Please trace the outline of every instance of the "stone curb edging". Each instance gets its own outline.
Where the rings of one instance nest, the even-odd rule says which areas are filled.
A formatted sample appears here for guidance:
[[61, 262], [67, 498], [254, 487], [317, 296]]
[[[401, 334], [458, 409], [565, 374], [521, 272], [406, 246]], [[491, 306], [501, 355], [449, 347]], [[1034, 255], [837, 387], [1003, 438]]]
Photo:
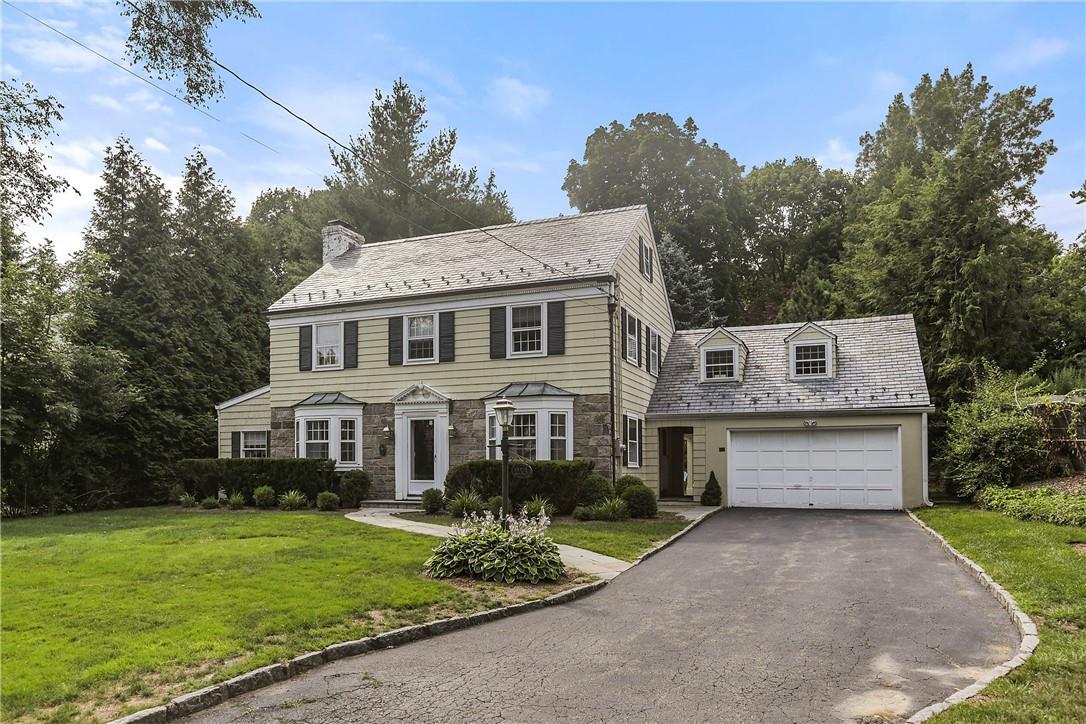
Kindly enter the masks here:
[[[544, 598], [457, 617], [404, 627], [363, 639], [330, 645], [319, 651], [304, 653], [286, 662], [265, 666], [203, 689], [176, 697], [167, 704], [144, 709], [114, 720], [109, 724], [162, 724], [206, 709], [248, 692], [292, 678], [324, 664], [340, 659], [392, 647], [527, 612], [565, 603], [593, 593], [612, 582], [613, 578], [598, 580], [556, 593]], [[717, 508], [698, 517], [683, 529], [641, 556], [631, 564], [630, 569], [667, 547], [721, 509]]]
[[1001, 586], [977, 564], [954, 548], [946, 539], [910, 511], [906, 511], [910, 518], [923, 530], [936, 541], [947, 555], [981, 583], [991, 593], [1007, 612], [1022, 638], [1016, 655], [1007, 661], [988, 670], [974, 683], [952, 694], [942, 701], [930, 705], [918, 711], [906, 720], [910, 724], [924, 722], [939, 713], [978, 694], [995, 680], [1009, 673], [1026, 662], [1040, 643], [1036, 624], [1017, 604], [1009, 592]]

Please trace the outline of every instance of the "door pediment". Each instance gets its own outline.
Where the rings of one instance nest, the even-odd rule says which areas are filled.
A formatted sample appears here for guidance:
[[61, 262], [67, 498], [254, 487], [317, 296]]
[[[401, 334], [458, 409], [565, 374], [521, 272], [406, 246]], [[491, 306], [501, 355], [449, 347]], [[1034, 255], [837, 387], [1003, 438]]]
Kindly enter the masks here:
[[391, 402], [398, 406], [405, 405], [415, 406], [430, 405], [448, 405], [450, 398], [424, 383], [420, 382], [414, 384], [392, 397]]

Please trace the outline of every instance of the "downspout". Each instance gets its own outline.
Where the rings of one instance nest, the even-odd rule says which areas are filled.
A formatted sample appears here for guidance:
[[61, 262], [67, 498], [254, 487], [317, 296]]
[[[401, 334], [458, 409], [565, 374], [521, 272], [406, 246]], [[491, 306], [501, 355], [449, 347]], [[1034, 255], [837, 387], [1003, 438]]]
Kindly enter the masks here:
[[610, 369], [609, 380], [609, 430], [611, 454], [612, 484], [617, 480], [615, 420], [616, 409], [615, 392], [615, 342], [614, 338], [615, 326], [614, 318], [617, 307], [615, 296], [614, 281], [609, 283], [608, 311], [609, 333], [609, 365]]
[[928, 412], [922, 413], [922, 469], [923, 491], [923, 501], [925, 506], [932, 507], [934, 505], [929, 498], [929, 473], [928, 430]]

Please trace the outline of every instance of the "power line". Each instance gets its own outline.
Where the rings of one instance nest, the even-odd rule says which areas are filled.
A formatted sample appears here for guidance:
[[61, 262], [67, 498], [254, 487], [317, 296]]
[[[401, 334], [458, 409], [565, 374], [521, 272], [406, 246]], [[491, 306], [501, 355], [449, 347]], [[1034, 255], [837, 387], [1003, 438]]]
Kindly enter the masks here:
[[[208, 61], [224, 71], [274, 105], [328, 140], [333, 144], [358, 158], [363, 164], [380, 173], [446, 212], [446, 213], [496, 241], [540, 264], [547, 271], [554, 271], [576, 281], [584, 281], [540, 259], [528, 252], [501, 238], [433, 198], [408, 182], [399, 178], [376, 163], [365, 157], [355, 149], [344, 144], [335, 137], [273, 97], [210, 54], [207, 54]], [[197, 51], [202, 50], [191, 43], [188, 39], [177, 35], [157, 18], [147, 14], [130, 0], [123, 1], [142, 17], [154, 23], [166, 32], [189, 44]], [[597, 285], [592, 285], [611, 299], [611, 293]]]

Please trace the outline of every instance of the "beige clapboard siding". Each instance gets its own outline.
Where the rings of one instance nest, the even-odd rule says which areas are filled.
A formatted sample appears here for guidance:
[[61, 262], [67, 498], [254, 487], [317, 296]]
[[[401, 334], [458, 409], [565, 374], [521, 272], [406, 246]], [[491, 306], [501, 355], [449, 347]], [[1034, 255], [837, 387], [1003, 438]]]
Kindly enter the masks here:
[[[639, 260], [638, 233], [655, 249], [654, 237], [646, 214], [639, 225], [636, 233], [626, 244], [616, 265], [617, 295], [620, 306], [630, 310], [661, 336], [661, 363], [669, 347], [674, 330], [666, 291], [657, 254], [653, 282], [649, 283], [640, 272]], [[619, 420], [621, 426], [621, 416], [626, 410], [642, 414], [646, 412], [656, 381], [645, 367], [637, 367], [621, 358], [621, 319], [616, 321], [616, 356], [618, 368], [616, 392]], [[630, 469], [630, 472], [644, 478], [657, 466], [656, 446], [654, 440], [652, 445], [646, 445], [643, 454], [645, 465], [639, 469]], [[649, 436], [647, 424], [644, 432], [647, 444]]]
[[266, 392], [253, 398], [219, 411], [219, 434], [218, 457], [231, 457], [231, 433], [237, 431], [266, 431], [270, 429], [271, 415], [270, 408], [271, 392]]
[[332, 371], [298, 371], [298, 327], [271, 329], [271, 365], [272, 407], [292, 405], [314, 392], [340, 392], [367, 402], [385, 402], [410, 385], [421, 381], [454, 399], [477, 399], [493, 392], [510, 381], [545, 381], [579, 394], [599, 394], [608, 392], [608, 362], [606, 296], [566, 300], [566, 354], [531, 358], [491, 359], [489, 355], [489, 308], [457, 310], [455, 318], [455, 361], [433, 364], [389, 366], [388, 361], [388, 319], [384, 318], [359, 320], [358, 368]]

